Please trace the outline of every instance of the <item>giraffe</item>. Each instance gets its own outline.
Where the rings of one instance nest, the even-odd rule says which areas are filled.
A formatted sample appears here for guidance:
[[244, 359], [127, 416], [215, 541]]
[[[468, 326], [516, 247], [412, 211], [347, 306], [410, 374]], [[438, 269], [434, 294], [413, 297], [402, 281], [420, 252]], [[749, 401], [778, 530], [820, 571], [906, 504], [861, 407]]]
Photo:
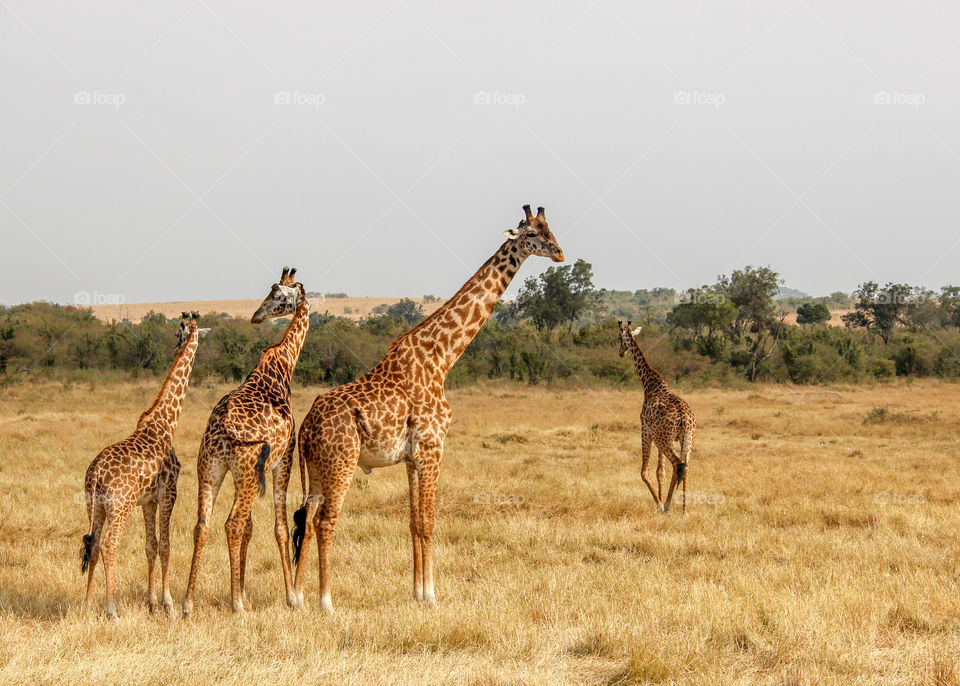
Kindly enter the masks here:
[[330, 589], [330, 551], [335, 525], [356, 466], [366, 472], [400, 463], [406, 464], [410, 497], [410, 526], [413, 548], [414, 599], [436, 606], [433, 576], [432, 551], [436, 491], [446, 433], [453, 413], [443, 393], [446, 375], [477, 333], [528, 255], [541, 255], [562, 263], [564, 255], [550, 230], [542, 206], [535, 217], [527, 204], [523, 221], [504, 232], [507, 239], [446, 304], [394, 342], [379, 363], [364, 377], [318, 396], [302, 424], [299, 435], [301, 482], [305, 504], [294, 514], [295, 591], [302, 605], [306, 557], [303, 552], [315, 533], [318, 539], [321, 604], [324, 612], [333, 613]]
[[200, 557], [208, 536], [208, 521], [219, 490], [228, 471], [233, 475], [235, 489], [233, 506], [225, 525], [230, 561], [232, 609], [242, 614], [247, 549], [253, 528], [251, 512], [256, 495], [265, 492], [265, 472], [272, 472], [275, 516], [275, 537], [279, 548], [288, 604], [299, 607], [292, 583], [286, 509], [286, 495], [296, 438], [295, 423], [290, 404], [290, 383], [309, 325], [309, 304], [303, 285], [295, 280], [296, 269], [284, 268], [279, 282], [272, 285], [270, 292], [250, 320], [254, 323], [294, 313], [280, 342], [264, 350], [257, 366], [237, 389], [221, 398], [211, 413], [200, 447], [198, 461], [198, 515], [194, 535], [194, 549], [187, 588], [182, 607], [184, 616], [191, 615]]
[[[660, 373], [650, 366], [635, 339], [642, 327], [631, 330], [632, 322], [628, 321], [626, 326], [619, 320], [619, 354], [622, 358], [628, 350], [632, 354], [636, 371], [642, 382], [644, 393], [644, 403], [641, 411], [642, 451], [641, 475], [656, 503], [659, 512], [669, 513], [675, 486], [682, 481], [684, 492], [682, 508], [686, 512], [686, 474], [696, 430], [696, 420], [691, 408], [684, 400], [670, 390]], [[658, 487], [655, 493], [647, 475], [647, 471], [651, 450], [651, 444], [656, 444], [658, 452], [657, 478]], [[673, 472], [665, 504], [662, 500], [663, 463], [665, 456], [671, 461]], [[680, 456], [674, 449], [674, 441], [680, 441]]]
[[210, 329], [197, 329], [199, 314], [183, 312], [178, 329], [175, 360], [152, 406], [141, 415], [134, 432], [127, 438], [104, 449], [90, 464], [85, 474], [85, 494], [90, 532], [83, 536], [81, 571], [88, 573], [86, 600], [87, 607], [92, 603], [95, 566], [102, 555], [106, 582], [106, 614], [112, 619], [117, 619], [115, 595], [115, 561], [118, 542], [130, 516], [137, 505], [142, 507], [145, 524], [149, 606], [151, 613], [157, 610], [155, 566], [158, 549], [156, 533], [159, 510], [159, 549], [162, 572], [162, 604], [169, 615], [173, 610], [168, 577], [170, 516], [177, 497], [177, 482], [180, 466], [172, 443], [192, 369], [200, 337]]

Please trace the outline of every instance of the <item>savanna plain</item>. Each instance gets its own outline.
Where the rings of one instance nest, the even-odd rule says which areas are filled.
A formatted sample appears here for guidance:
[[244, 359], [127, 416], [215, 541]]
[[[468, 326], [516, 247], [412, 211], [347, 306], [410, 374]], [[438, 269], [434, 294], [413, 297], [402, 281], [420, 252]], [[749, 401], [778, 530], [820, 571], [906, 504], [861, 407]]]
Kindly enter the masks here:
[[[455, 412], [440, 480], [435, 552], [439, 608], [413, 602], [406, 477], [402, 466], [356, 475], [335, 535], [332, 563], [335, 617], [319, 613], [315, 547], [310, 549], [305, 612], [292, 612], [284, 603], [270, 492], [257, 502], [247, 575], [247, 614], [237, 617], [230, 612], [227, 552], [222, 525], [233, 497], [229, 483], [220, 493], [201, 567], [195, 614], [186, 620], [148, 613], [142, 516], [135, 514], [122, 540], [118, 561], [119, 622], [104, 618], [102, 568], [98, 569], [96, 607], [83, 609], [79, 551], [87, 523], [81, 487], [85, 468], [102, 447], [128, 435], [160, 385], [152, 379], [119, 383], [19, 382], [0, 389], [0, 683], [123, 683], [514, 684], [754, 684], [956, 684], [960, 667], [960, 473], [960, 386], [932, 381], [852, 387], [753, 386], [742, 390], [681, 390], [698, 416], [698, 436], [690, 465], [687, 514], [658, 515], [640, 476], [640, 391], [584, 388], [561, 390], [505, 384], [452, 389], [447, 394]], [[196, 512], [196, 453], [209, 411], [230, 386], [206, 382], [191, 385], [175, 442], [183, 468], [172, 526], [171, 582], [178, 605], [186, 584]], [[296, 418], [302, 419], [319, 388], [294, 386]], [[301, 492], [297, 468], [290, 485], [291, 515]]]

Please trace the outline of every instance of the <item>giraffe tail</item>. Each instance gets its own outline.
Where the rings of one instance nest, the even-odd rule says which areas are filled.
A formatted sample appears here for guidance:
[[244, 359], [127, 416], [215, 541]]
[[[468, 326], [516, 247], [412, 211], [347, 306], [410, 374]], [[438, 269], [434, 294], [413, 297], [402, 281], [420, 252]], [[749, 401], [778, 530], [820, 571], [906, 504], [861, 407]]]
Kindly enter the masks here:
[[292, 535], [293, 553], [293, 564], [297, 565], [301, 555], [306, 523], [306, 505], [303, 506], [294, 512], [293, 518], [294, 526]]
[[86, 534], [82, 537], [81, 558], [81, 572], [86, 573], [88, 569], [96, 543], [97, 536], [94, 530], [94, 517], [96, 501], [96, 493], [99, 476], [96, 461], [88, 468], [85, 479], [85, 496], [87, 507], [90, 533]]
[[265, 466], [270, 454], [270, 447], [268, 443], [264, 442], [256, 464], [256, 470], [259, 488], [259, 495], [263, 496], [265, 492]]

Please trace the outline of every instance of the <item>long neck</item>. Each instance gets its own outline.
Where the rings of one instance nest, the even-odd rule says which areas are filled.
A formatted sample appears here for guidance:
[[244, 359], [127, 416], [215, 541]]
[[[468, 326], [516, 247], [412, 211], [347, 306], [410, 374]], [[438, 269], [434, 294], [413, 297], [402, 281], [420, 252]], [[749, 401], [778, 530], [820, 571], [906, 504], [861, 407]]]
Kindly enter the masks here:
[[494, 253], [451, 299], [394, 344], [392, 351], [402, 346], [404, 342], [410, 342], [419, 350], [423, 351], [424, 365], [444, 378], [488, 319], [498, 301], [517, 273], [525, 258], [514, 240], [508, 240]]
[[643, 386], [645, 394], [658, 390], [666, 389], [667, 385], [661, 374], [650, 366], [638, 345], [632, 333], [628, 333], [628, 346], [633, 356], [635, 368]]
[[268, 374], [288, 388], [290, 383], [309, 328], [309, 301], [302, 293], [296, 311], [287, 328], [281, 341], [265, 350], [257, 369]]
[[171, 369], [166, 378], [156, 399], [151, 407], [142, 414], [138, 422], [138, 428], [142, 428], [148, 425], [152, 425], [162, 433], [172, 435], [176, 428], [193, 366], [198, 345], [198, 334], [195, 328], [190, 334], [190, 338], [178, 354]]

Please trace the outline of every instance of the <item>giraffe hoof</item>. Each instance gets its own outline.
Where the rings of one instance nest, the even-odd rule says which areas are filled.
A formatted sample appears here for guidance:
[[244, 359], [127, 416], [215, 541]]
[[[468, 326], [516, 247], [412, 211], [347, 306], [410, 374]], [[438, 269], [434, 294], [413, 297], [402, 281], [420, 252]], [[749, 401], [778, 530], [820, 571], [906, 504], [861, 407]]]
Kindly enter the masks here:
[[192, 614], [193, 610], [193, 605], [192, 601], [184, 601], [181, 608], [182, 614], [184, 618], [188, 617]]
[[154, 615], [156, 614], [158, 609], [158, 605], [157, 601], [153, 600], [154, 601], [150, 601], [148, 605], [150, 614]]
[[175, 617], [175, 612], [174, 607], [172, 603], [164, 603], [163, 606], [165, 612], [168, 617], [173, 618]]
[[291, 609], [299, 611], [303, 609], [303, 598], [294, 592], [287, 595], [287, 604]]

